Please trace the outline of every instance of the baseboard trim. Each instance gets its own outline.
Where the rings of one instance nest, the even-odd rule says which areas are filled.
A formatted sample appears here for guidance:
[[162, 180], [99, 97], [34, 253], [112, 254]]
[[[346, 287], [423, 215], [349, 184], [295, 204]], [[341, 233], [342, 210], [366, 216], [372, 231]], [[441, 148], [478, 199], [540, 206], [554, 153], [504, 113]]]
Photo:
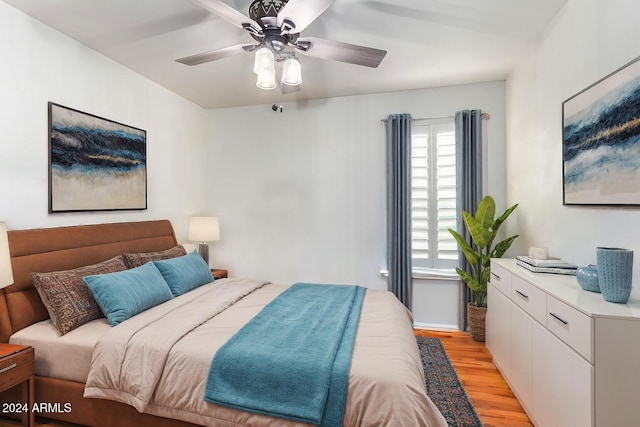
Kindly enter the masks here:
[[414, 328], [417, 329], [433, 330], [440, 331], [460, 331], [459, 325], [434, 324], [418, 322], [414, 322]]

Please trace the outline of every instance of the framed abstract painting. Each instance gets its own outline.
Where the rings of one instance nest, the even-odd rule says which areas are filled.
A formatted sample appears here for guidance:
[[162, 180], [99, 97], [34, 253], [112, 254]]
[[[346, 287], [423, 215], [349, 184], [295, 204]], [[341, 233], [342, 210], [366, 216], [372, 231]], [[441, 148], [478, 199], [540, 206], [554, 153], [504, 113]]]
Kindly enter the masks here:
[[640, 62], [638, 58], [563, 102], [563, 205], [640, 205]]
[[49, 119], [49, 212], [99, 211], [122, 210], [142, 210], [147, 208], [146, 131], [56, 104], [49, 101], [48, 107]]

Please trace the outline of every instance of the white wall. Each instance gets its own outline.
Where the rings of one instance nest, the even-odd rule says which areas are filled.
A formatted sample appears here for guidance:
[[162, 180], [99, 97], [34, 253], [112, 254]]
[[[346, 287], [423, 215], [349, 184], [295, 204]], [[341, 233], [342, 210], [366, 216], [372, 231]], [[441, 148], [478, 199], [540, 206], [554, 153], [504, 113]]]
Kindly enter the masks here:
[[[0, 48], [3, 58], [0, 68], [0, 144], [2, 151], [0, 158], [0, 221], [6, 221], [9, 229], [16, 229], [92, 223], [168, 218], [172, 220], [180, 241], [186, 239], [189, 215], [205, 211], [205, 160], [203, 154], [206, 150], [206, 111], [29, 17], [0, 1]], [[148, 186], [148, 209], [141, 211], [124, 211], [96, 213], [48, 214], [48, 176], [47, 101], [54, 102], [146, 130], [147, 134]]]
[[[487, 83], [392, 93], [348, 97], [284, 104], [282, 113], [273, 112], [270, 105], [214, 110], [209, 113], [209, 130], [212, 147], [209, 159], [209, 211], [221, 218], [221, 241], [211, 244], [212, 264], [228, 268], [233, 276], [261, 277], [276, 282], [306, 281], [332, 283], [354, 283], [386, 290], [386, 279], [379, 276], [379, 271], [385, 267], [385, 128], [381, 120], [393, 113], [411, 113], [415, 118], [449, 116], [461, 109], [476, 108], [491, 113], [491, 119], [486, 122], [490, 144], [489, 190], [499, 201], [504, 201], [504, 151], [505, 141], [504, 82]], [[458, 285], [440, 285], [429, 288], [418, 280], [415, 304], [427, 305], [414, 308], [419, 323], [457, 326]], [[436, 312], [428, 306], [446, 308]]]
[[521, 62], [507, 80], [507, 196], [509, 203], [520, 202], [519, 212], [516, 218], [505, 224], [509, 231], [522, 234], [514, 246], [517, 253], [525, 253], [531, 245], [548, 246], [551, 254], [581, 265], [595, 262], [595, 247], [600, 246], [613, 246], [629, 248], [635, 250], [633, 297], [640, 298], [640, 229], [637, 225], [640, 220], [640, 208], [562, 206], [562, 175], [561, 122], [562, 102], [640, 55], [640, 3], [635, 0], [570, 0], [549, 27], [535, 52]]

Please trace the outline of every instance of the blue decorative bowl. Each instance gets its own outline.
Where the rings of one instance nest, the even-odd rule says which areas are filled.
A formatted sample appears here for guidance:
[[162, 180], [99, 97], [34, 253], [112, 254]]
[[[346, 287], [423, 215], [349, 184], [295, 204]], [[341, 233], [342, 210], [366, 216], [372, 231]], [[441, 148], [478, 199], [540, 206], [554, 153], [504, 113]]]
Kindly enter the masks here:
[[597, 266], [593, 265], [586, 266], [578, 267], [576, 274], [577, 280], [579, 284], [583, 289], [588, 291], [601, 293], [600, 289], [598, 277], [598, 270]]

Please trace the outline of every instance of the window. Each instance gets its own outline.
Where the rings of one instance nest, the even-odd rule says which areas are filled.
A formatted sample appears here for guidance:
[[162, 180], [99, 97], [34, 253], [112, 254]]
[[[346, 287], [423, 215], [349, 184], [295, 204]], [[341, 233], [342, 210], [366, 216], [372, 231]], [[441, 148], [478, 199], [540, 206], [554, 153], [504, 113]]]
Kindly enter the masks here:
[[458, 250], [456, 242], [447, 229], [456, 227], [455, 125], [452, 119], [414, 121], [412, 127], [412, 254], [413, 268], [452, 269], [458, 265]]

